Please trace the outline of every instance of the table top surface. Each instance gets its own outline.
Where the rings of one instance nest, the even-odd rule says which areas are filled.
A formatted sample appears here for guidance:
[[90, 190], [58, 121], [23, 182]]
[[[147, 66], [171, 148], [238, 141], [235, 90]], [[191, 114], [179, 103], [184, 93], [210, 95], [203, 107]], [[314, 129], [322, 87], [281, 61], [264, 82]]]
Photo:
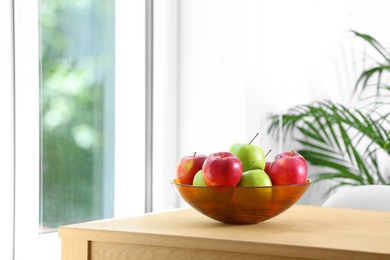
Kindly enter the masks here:
[[59, 236], [63, 239], [78, 239], [94, 241], [107, 241], [123, 243], [150, 244], [156, 244], [164, 246], [191, 247], [220, 250], [230, 250], [254, 253], [271, 251], [275, 252], [283, 248], [284, 252], [304, 250], [309, 254], [317, 254], [321, 252], [328, 254], [333, 252], [356, 253], [362, 254], [367, 253], [390, 255], [390, 212], [380, 211], [328, 208], [318, 206], [300, 205], [295, 205], [286, 211], [270, 220], [252, 225], [230, 225], [221, 223], [211, 219], [190, 208], [180, 209], [157, 213], [150, 213], [134, 217], [119, 219], [112, 219], [82, 223], [59, 227]]

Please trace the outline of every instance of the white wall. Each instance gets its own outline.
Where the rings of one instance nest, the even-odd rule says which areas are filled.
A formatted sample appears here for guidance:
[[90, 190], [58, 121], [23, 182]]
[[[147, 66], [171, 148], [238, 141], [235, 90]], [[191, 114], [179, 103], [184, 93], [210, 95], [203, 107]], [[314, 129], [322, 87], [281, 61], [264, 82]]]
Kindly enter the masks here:
[[153, 210], [158, 211], [177, 207], [178, 198], [170, 183], [171, 180], [175, 178], [175, 167], [178, 159], [177, 146], [178, 148], [177, 138], [178, 134], [177, 123], [177, 79], [178, 75], [177, 68], [178, 51], [177, 47], [178, 43], [178, 2], [181, 0], [161, 0], [159, 1], [154, 1], [154, 37], [153, 41], [154, 47], [153, 61], [154, 59], [153, 72], [153, 175]]
[[[167, 53], [174, 53], [175, 62], [171, 68], [176, 71], [174, 79], [165, 89], [169, 94], [171, 102], [176, 102], [176, 110], [172, 108], [170, 117], [174, 123], [168, 127], [176, 134], [167, 138], [173, 145], [174, 149], [167, 145], [165, 153], [175, 152], [169, 155], [171, 163], [165, 168], [154, 169], [155, 176], [162, 170], [170, 177], [174, 177], [174, 159], [195, 152], [210, 153], [228, 149], [233, 142], [248, 142], [256, 132], [260, 132], [260, 137], [255, 141], [266, 151], [272, 149], [271, 157], [282, 150], [295, 149], [297, 144], [290, 142], [281, 145], [278, 140], [266, 134], [269, 123], [266, 119], [273, 113], [279, 113], [294, 105], [308, 103], [317, 99], [330, 99], [341, 102], [347, 102], [358, 72], [360, 68], [354, 57], [362, 48], [353, 41], [349, 32], [351, 29], [370, 34], [382, 42], [389, 42], [387, 15], [390, 2], [383, 0], [366, 0], [354, 1], [350, 0], [328, 1], [296, 0], [189, 0], [173, 1], [164, 0], [170, 3], [177, 3], [177, 25], [173, 40], [176, 52], [172, 51], [172, 44]], [[326, 182], [313, 185], [301, 203], [319, 204], [323, 201], [322, 194], [329, 186]], [[154, 156], [158, 160], [164, 154], [160, 152]], [[165, 88], [163, 83], [156, 81], [160, 88]], [[155, 139], [155, 144], [157, 148], [161, 140]], [[154, 109], [167, 109], [162, 106]]]
[[[178, 87], [179, 155], [190, 154], [195, 151], [206, 153], [228, 150], [232, 142], [239, 141], [246, 142], [247, 130], [247, 91], [245, 78], [245, 30], [246, 24], [245, 15], [246, 11], [243, 2], [239, 0], [231, 1], [181, 1], [179, 12], [179, 40]], [[258, 130], [254, 129], [252, 135]]]

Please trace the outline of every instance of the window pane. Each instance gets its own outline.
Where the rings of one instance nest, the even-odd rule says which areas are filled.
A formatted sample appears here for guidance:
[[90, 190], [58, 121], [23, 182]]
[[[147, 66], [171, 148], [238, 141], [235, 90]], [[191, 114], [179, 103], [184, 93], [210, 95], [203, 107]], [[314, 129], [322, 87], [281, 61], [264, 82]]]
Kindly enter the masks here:
[[54, 230], [60, 225], [105, 218], [113, 216], [114, 155], [114, 40], [114, 1], [95, 0], [40, 0], [41, 59], [41, 162], [40, 227], [42, 232]]

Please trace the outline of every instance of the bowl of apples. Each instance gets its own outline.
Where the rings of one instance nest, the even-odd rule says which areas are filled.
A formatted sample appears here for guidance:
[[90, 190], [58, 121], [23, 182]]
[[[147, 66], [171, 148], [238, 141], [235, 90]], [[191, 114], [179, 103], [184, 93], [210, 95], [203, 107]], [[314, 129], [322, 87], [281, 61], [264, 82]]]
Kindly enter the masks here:
[[296, 152], [290, 151], [276, 155], [272, 161], [267, 162], [264, 153], [258, 145], [250, 144], [235, 144], [227, 151], [213, 153], [209, 155], [199, 154], [182, 157], [179, 161], [176, 168], [177, 178], [171, 181], [173, 186], [182, 199], [197, 211], [214, 220], [228, 224], [254, 224], [265, 221], [277, 216], [291, 207], [298, 201], [311, 185], [312, 181], [307, 179], [308, 167], [304, 158]]

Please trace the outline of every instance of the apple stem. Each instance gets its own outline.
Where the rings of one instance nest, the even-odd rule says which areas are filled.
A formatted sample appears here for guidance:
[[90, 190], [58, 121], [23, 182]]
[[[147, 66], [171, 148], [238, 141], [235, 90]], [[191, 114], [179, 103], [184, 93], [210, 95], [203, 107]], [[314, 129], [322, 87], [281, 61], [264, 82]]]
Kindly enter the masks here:
[[195, 157], [197, 153], [198, 152], [194, 152], [194, 155], [193, 156]]
[[270, 149], [265, 155], [266, 158], [270, 153], [272, 150]]
[[259, 134], [260, 133], [256, 133], [256, 134], [249, 143], [249, 146]]
[[294, 153], [294, 150], [291, 150], [290, 155], [291, 157]]
[[220, 154], [221, 158], [223, 158], [223, 155], [221, 151]]

